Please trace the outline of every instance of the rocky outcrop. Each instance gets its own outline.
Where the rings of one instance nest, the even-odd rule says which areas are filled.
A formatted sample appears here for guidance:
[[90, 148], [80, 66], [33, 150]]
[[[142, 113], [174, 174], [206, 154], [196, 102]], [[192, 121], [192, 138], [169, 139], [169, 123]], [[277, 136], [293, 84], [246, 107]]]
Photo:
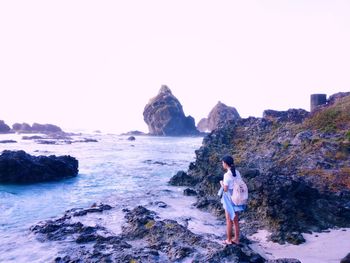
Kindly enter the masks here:
[[13, 140], [0, 140], [1, 145], [2, 144], [9, 143], [17, 143], [17, 141]]
[[60, 133], [64, 133], [61, 128], [55, 125], [51, 124], [42, 124], [34, 123], [31, 127], [29, 124], [25, 123], [19, 124], [21, 123], [16, 123], [12, 125], [12, 130], [18, 133], [40, 133], [47, 134]]
[[78, 161], [74, 158], [70, 156], [32, 156], [23, 151], [11, 151], [5, 150], [0, 156], [0, 183], [12, 183], [16, 184], [31, 183], [51, 181], [69, 177], [75, 177], [78, 173]]
[[0, 120], [0, 134], [3, 133], [9, 133], [11, 132], [11, 128], [2, 120]]
[[[103, 212], [105, 205], [100, 205], [102, 208], [98, 211], [81, 210], [77, 211], [73, 210], [67, 211], [64, 216], [58, 219], [39, 223], [31, 228], [31, 231], [35, 233], [38, 239], [45, 243], [46, 240], [53, 241], [71, 240], [72, 243], [67, 251], [60, 251], [60, 256], [55, 259], [55, 262], [182, 262], [186, 261], [197, 262], [265, 262], [265, 259], [250, 249], [248, 245], [244, 242], [238, 246], [232, 245], [228, 247], [193, 233], [184, 226], [173, 220], [166, 219], [162, 220], [153, 212], [141, 206], [137, 207], [132, 210], [124, 209], [126, 222], [122, 227], [122, 233], [117, 236], [104, 227], [99, 225], [93, 226], [86, 226], [76, 219], [77, 216], [83, 216], [92, 212]], [[107, 206], [108, 210], [112, 207]]]
[[264, 110], [263, 114], [263, 118], [266, 119], [279, 122], [289, 122], [300, 123], [304, 121], [309, 115], [309, 112], [305, 110], [301, 109], [290, 109], [286, 111]]
[[263, 118], [249, 118], [229, 123], [222, 128], [215, 130], [204, 138], [202, 147], [196, 151], [196, 161], [190, 164], [188, 172], [179, 173], [171, 179], [171, 184], [191, 186], [198, 194], [197, 207], [209, 210], [218, 215], [223, 215], [222, 207], [216, 195], [223, 172], [221, 162], [221, 157], [226, 154], [232, 154], [238, 168], [247, 182], [250, 193], [249, 209], [242, 216], [246, 219], [247, 231], [260, 226], [269, 229], [272, 233], [271, 239], [280, 243], [287, 242], [298, 244], [303, 241], [301, 233], [320, 230], [335, 226], [350, 227], [350, 137], [349, 133], [350, 123], [350, 96], [346, 96], [312, 115], [303, 110], [290, 110], [286, 112], [266, 111]]
[[237, 108], [227, 106], [219, 101], [215, 106], [210, 112], [208, 116], [208, 118], [201, 119], [197, 126], [198, 130], [202, 132], [212, 131], [225, 125], [227, 122], [232, 121], [236, 121], [240, 119], [240, 116], [236, 109]]
[[167, 86], [163, 85], [160, 90], [157, 96], [151, 99], [145, 107], [143, 114], [144, 120], [148, 126], [150, 135], [154, 135], [177, 136], [184, 135], [196, 135], [199, 133], [195, 126], [195, 122], [193, 117], [189, 116], [186, 117], [181, 104], [171, 91]]

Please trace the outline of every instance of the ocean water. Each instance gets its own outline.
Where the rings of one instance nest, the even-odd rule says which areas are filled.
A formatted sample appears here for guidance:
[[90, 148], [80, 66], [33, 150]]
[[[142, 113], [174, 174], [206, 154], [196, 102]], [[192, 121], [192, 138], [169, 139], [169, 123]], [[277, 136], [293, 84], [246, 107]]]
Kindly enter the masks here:
[[[195, 150], [199, 148], [202, 142], [202, 137], [160, 137], [136, 136], [136, 141], [129, 141], [126, 136], [97, 134], [76, 136], [72, 139], [92, 138], [99, 140], [97, 142], [50, 145], [38, 144], [34, 141], [22, 140], [20, 135], [0, 135], [0, 140], [9, 139], [18, 140], [17, 144], [0, 144], [0, 150], [23, 150], [34, 155], [70, 155], [76, 157], [79, 161], [79, 173], [77, 177], [55, 182], [24, 185], [0, 185], [0, 262], [51, 262], [65, 242], [39, 242], [29, 230], [31, 226], [42, 220], [60, 217], [68, 209], [80, 207], [85, 208], [96, 202], [102, 202], [111, 204], [117, 208], [102, 217], [98, 215], [92, 215], [84, 219], [86, 224], [95, 224], [96, 219], [117, 234], [123, 221], [122, 207], [132, 208], [138, 205], [145, 205], [156, 210], [165, 217], [188, 218], [192, 213], [189, 208], [196, 199], [182, 196], [183, 188], [168, 185], [169, 180], [178, 170], [186, 170], [190, 162], [195, 160]], [[167, 209], [162, 209], [155, 205], [158, 200], [169, 204]], [[201, 216], [198, 211], [199, 219], [205, 222], [211, 218], [212, 222], [216, 220], [208, 215]], [[208, 228], [214, 227], [211, 223], [207, 223]], [[193, 220], [193, 229], [197, 223]]]

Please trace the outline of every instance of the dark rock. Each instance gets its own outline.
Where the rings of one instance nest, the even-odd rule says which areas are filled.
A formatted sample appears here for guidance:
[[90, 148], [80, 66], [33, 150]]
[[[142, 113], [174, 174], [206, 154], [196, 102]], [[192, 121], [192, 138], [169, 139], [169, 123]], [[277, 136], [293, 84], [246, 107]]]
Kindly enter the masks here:
[[18, 133], [30, 133], [32, 132], [32, 128], [29, 124], [25, 123], [19, 124], [21, 123], [16, 123], [12, 125], [12, 130]]
[[46, 138], [41, 136], [35, 135], [33, 136], [22, 136], [22, 140], [37, 140], [48, 139]]
[[[317, 232], [333, 227], [350, 227], [350, 197], [348, 193], [350, 188], [350, 182], [348, 178], [350, 163], [350, 149], [344, 141], [347, 133], [350, 126], [350, 122], [344, 117], [342, 123], [338, 128], [337, 133], [326, 133], [307, 124], [315, 117], [304, 110], [290, 110], [286, 112], [266, 111], [263, 118], [249, 118], [229, 122], [221, 128], [215, 130], [204, 137], [202, 146], [195, 151], [196, 161], [190, 164], [187, 172], [181, 172], [170, 180], [173, 185], [190, 186], [198, 193], [196, 207], [210, 211], [222, 217], [224, 212], [217, 194], [219, 187], [219, 183], [224, 173], [221, 162], [222, 155], [233, 154], [237, 168], [241, 173], [248, 186], [250, 199], [248, 205], [248, 209], [241, 215], [245, 222], [242, 226], [243, 231], [251, 232], [253, 229], [264, 228], [272, 232], [270, 239], [280, 243], [289, 242], [297, 245], [305, 241], [301, 233], [310, 232]], [[341, 116], [348, 116], [339, 111], [344, 108], [348, 113], [346, 101], [340, 100], [332, 106]]]
[[166, 208], [168, 206], [165, 202], [161, 201], [156, 201], [155, 203], [158, 207], [162, 208]]
[[144, 119], [149, 129], [149, 133], [152, 135], [178, 136], [185, 135], [198, 135], [199, 133], [195, 126], [194, 119], [190, 116], [186, 117], [183, 111], [182, 106], [178, 100], [167, 86], [163, 85], [160, 90], [157, 96], [151, 99], [147, 105], [146, 105], [143, 113]]
[[131, 136], [127, 138], [127, 140], [132, 141], [136, 140], [137, 139], [133, 136]]
[[207, 119], [203, 119], [199, 122], [197, 127], [199, 131], [204, 132], [213, 130], [223, 126], [228, 122], [232, 121], [236, 121], [240, 119], [240, 115], [234, 107], [230, 107], [224, 104], [219, 101], [215, 106], [210, 112]]
[[[55, 262], [164, 262], [185, 262], [189, 261], [194, 262], [264, 262], [263, 258], [249, 248], [248, 244], [244, 243], [238, 246], [224, 246], [193, 233], [183, 226], [172, 220], [158, 220], [154, 212], [148, 210], [140, 206], [132, 210], [125, 210], [126, 223], [122, 226], [122, 235], [115, 235], [101, 226], [86, 226], [78, 222], [72, 222], [68, 214], [59, 219], [42, 222], [30, 228], [34, 232], [41, 241], [51, 240], [56, 241], [64, 240], [73, 241], [69, 247], [59, 252], [60, 256], [55, 259]], [[80, 244], [88, 244], [88, 246], [80, 246]]]
[[51, 124], [42, 124], [34, 123], [31, 127], [29, 124], [25, 123], [19, 124], [21, 123], [16, 123], [12, 125], [12, 130], [18, 133], [39, 133], [48, 134], [59, 133], [64, 134], [64, 133], [61, 128], [55, 125]]
[[2, 120], [0, 120], [0, 134], [3, 133], [9, 133], [11, 132], [11, 128]]
[[169, 183], [170, 185], [179, 186], [191, 186], [195, 184], [196, 182], [196, 180], [183, 171], [180, 171], [170, 179]]
[[289, 258], [283, 258], [279, 259], [276, 259], [264, 261], [267, 263], [301, 263], [301, 261], [297, 259]]
[[84, 138], [81, 140], [74, 140], [73, 143], [87, 143], [94, 142], [98, 142], [98, 140], [90, 138]]
[[335, 103], [342, 98], [349, 96], [350, 96], [350, 92], [341, 92], [334, 94], [329, 97], [327, 101], [328, 101], [328, 104], [333, 104]]
[[131, 131], [124, 133], [120, 134], [122, 135], [137, 136], [144, 135], [148, 135], [145, 133], [140, 131], [134, 130], [135, 131]]
[[7, 143], [17, 143], [17, 141], [13, 140], [0, 140], [0, 143], [4, 144]]
[[197, 194], [198, 193], [194, 190], [189, 188], [186, 188], [183, 193], [184, 193], [185, 196], [196, 196]]
[[342, 259], [341, 259], [340, 263], [350, 263], [350, 253], [349, 253]]
[[74, 158], [70, 156], [60, 156], [58, 157], [53, 155], [49, 156], [32, 156], [22, 151], [11, 151], [5, 150], [0, 157], [0, 183], [31, 183], [49, 181], [76, 176], [78, 173], [78, 161]]
[[288, 122], [299, 123], [303, 122], [305, 118], [309, 117], [309, 112], [302, 109], [290, 109], [286, 111], [264, 110], [263, 114], [263, 118], [280, 122]]

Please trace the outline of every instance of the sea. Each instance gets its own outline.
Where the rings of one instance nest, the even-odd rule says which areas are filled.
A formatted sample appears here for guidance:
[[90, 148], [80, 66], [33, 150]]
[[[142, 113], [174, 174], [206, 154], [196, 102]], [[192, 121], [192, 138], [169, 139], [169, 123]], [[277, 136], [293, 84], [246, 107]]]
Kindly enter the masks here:
[[[120, 233], [124, 218], [123, 208], [131, 209], [137, 206], [142, 205], [158, 213], [160, 217], [175, 219], [187, 225], [190, 220], [190, 228], [196, 232], [208, 233], [215, 232], [217, 219], [208, 213], [201, 212], [193, 207], [194, 197], [183, 196], [184, 187], [176, 187], [168, 185], [169, 179], [180, 170], [187, 170], [190, 163], [195, 160], [195, 150], [201, 146], [203, 137], [172, 137], [136, 136], [134, 141], [128, 140], [128, 136], [112, 134], [81, 134], [72, 136], [72, 140], [77, 142], [69, 144], [59, 140], [57, 145], [47, 144], [39, 144], [34, 140], [23, 140], [21, 134], [0, 134], [0, 140], [14, 140], [18, 143], [0, 144], [0, 153], [4, 150], [23, 150], [32, 155], [71, 155], [79, 161], [79, 173], [76, 177], [53, 182], [17, 185], [0, 184], [0, 262], [52, 262], [66, 246], [73, 246], [72, 242], [41, 241], [28, 229], [39, 222], [60, 217], [69, 209], [76, 208], [87, 208], [94, 204], [104, 203], [112, 205], [113, 209], [105, 213], [82, 218], [84, 224], [91, 225], [99, 224], [105, 226], [112, 232], [116, 234]], [[86, 139], [94, 139], [98, 142], [78, 142]]]

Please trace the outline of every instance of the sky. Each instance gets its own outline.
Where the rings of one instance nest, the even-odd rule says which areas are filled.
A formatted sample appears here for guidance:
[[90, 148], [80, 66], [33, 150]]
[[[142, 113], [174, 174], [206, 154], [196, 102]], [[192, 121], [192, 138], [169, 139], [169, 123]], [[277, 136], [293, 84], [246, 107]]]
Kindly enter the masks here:
[[264, 109], [285, 110], [292, 108], [301, 108], [309, 110], [311, 93], [332, 94], [350, 89], [350, 1], [330, 0], [244, 0], [216, 1], [198, 0], [143, 0], [113, 1], [67, 0], [54, 1], [0, 0], [0, 118], [10, 125], [16, 122], [54, 123], [67, 131], [83, 130], [121, 133], [133, 130], [149, 131], [143, 119], [143, 110], [149, 99], [157, 95], [161, 85], [167, 85], [182, 104], [185, 114], [193, 116], [197, 122], [208, 114], [218, 101], [236, 108], [242, 117], [261, 117]]

